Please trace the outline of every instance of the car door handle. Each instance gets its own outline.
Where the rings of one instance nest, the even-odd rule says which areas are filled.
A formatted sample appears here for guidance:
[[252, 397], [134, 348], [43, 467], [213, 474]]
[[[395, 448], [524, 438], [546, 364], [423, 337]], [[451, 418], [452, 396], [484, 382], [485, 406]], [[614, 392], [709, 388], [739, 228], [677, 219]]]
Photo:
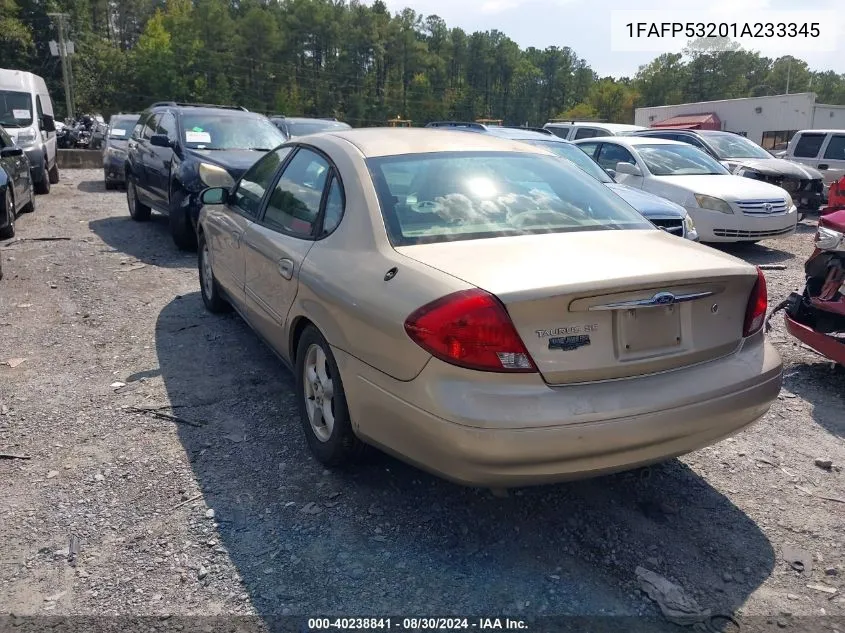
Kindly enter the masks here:
[[239, 248], [240, 246], [243, 235], [244, 234], [238, 231], [232, 231], [231, 236], [236, 248]]
[[279, 272], [284, 278], [288, 280], [292, 279], [293, 274], [294, 270], [294, 264], [292, 260], [285, 258], [279, 260], [278, 264], [279, 266]]
[[827, 170], [829, 169], [829, 165], [827, 164], [819, 164], [818, 167], [819, 170]]

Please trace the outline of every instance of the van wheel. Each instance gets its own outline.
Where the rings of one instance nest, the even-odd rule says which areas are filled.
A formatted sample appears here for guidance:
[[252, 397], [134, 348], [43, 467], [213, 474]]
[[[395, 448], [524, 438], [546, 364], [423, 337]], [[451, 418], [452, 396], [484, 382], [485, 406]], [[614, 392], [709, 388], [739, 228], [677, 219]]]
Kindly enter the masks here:
[[365, 454], [367, 446], [354, 434], [339, 370], [328, 343], [319, 331], [309, 324], [304, 331], [298, 343], [296, 354], [296, 392], [301, 421], [309, 448], [316, 458], [325, 465], [338, 467], [348, 465], [357, 461]]
[[49, 169], [48, 174], [49, 182], [52, 184], [57, 184], [60, 178], [59, 173], [59, 169], [57, 163]]
[[50, 186], [51, 182], [46, 168], [46, 159], [40, 168], [41, 176], [41, 180], [35, 183], [34, 187], [36, 194], [45, 195], [50, 193]]

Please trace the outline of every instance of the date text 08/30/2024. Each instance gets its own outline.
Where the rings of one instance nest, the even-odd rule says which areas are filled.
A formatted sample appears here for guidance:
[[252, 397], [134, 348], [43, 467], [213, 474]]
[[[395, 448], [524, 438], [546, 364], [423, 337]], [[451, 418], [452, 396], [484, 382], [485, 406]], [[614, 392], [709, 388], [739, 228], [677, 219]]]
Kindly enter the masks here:
[[389, 630], [409, 631], [428, 630], [442, 631], [450, 630], [528, 630], [528, 624], [522, 620], [506, 618], [451, 618], [429, 617], [405, 617], [401, 618], [387, 617], [370, 617], [340, 618], [308, 618], [306, 631], [312, 632], [338, 630], [374, 631]]

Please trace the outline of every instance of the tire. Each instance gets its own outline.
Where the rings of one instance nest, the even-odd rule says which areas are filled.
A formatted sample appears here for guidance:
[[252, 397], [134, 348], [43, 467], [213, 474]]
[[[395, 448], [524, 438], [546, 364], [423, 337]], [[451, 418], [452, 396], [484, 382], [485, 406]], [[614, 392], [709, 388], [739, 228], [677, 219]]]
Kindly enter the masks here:
[[105, 189], [111, 191], [111, 190], [115, 190], [117, 188], [115, 183], [106, 179], [107, 180], [104, 180]]
[[[339, 371], [329, 345], [320, 332], [310, 324], [304, 331], [297, 346], [295, 363], [297, 398], [301, 422], [309, 448], [315, 457], [326, 466], [338, 467], [350, 465], [359, 460], [365, 454], [367, 446], [354, 433], [349, 415], [345, 394]], [[330, 385], [331, 400], [326, 404], [325, 395]], [[331, 415], [331, 420], [326, 419], [325, 412]]]
[[169, 213], [169, 222], [171, 235], [174, 242], [179, 249], [185, 251], [193, 251], [197, 249], [197, 235], [189, 216], [185, 209], [178, 203], [178, 198], [174, 201], [172, 196]]
[[57, 163], [54, 163], [53, 167], [49, 169], [48, 174], [48, 179], [51, 184], [57, 184], [60, 178], [59, 169]]
[[225, 298], [213, 273], [209, 251], [204, 234], [200, 234], [198, 241], [198, 268], [200, 285], [203, 302], [209, 312], [217, 314], [223, 313], [231, 311], [232, 307]]
[[9, 239], [15, 237], [15, 206], [9, 191], [8, 190], [4, 196], [4, 204], [6, 208], [6, 213], [9, 219], [9, 225], [1, 230], [0, 228], [0, 239]]
[[152, 212], [150, 207], [141, 203], [138, 198], [137, 191], [134, 179], [128, 173], [126, 177], [127, 186], [126, 190], [127, 196], [127, 203], [129, 210], [130, 217], [134, 220], [140, 222], [149, 220]]
[[50, 193], [50, 179], [46, 167], [46, 159], [41, 167], [41, 174], [42, 176], [40, 181], [34, 183], [35, 193], [41, 195], [45, 195]]

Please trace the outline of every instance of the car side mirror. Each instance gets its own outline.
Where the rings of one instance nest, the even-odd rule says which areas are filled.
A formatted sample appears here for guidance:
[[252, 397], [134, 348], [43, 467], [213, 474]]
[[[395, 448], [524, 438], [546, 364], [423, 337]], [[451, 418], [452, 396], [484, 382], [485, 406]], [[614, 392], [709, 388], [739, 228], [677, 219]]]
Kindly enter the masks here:
[[203, 205], [217, 205], [225, 203], [228, 200], [230, 192], [229, 188], [219, 187], [211, 187], [203, 190], [200, 195], [200, 200]]
[[13, 146], [11, 147], [3, 147], [0, 151], [0, 157], [5, 158], [18, 157], [24, 155], [24, 150], [19, 147]]
[[43, 114], [41, 120], [41, 127], [43, 131], [48, 132], [56, 132], [55, 120], [53, 116], [47, 114]]
[[617, 163], [615, 171], [616, 174], [624, 174], [634, 176], [642, 176], [642, 173], [640, 169], [637, 165], [626, 162], [621, 162], [621, 161]]
[[172, 148], [173, 145], [169, 137], [165, 134], [153, 134], [150, 138], [150, 143], [152, 146], [164, 148]]

